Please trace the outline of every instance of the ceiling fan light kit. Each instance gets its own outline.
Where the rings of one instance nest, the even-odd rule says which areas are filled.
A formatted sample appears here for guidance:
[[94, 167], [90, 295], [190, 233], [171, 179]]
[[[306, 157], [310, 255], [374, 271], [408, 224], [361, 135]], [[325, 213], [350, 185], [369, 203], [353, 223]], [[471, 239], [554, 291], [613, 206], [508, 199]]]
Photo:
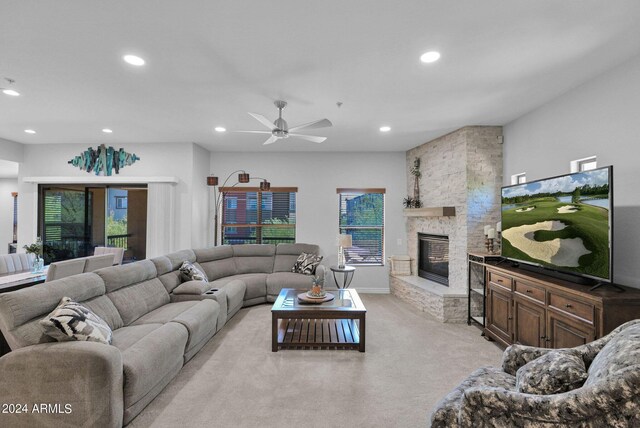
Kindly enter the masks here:
[[294, 132], [306, 129], [314, 129], [326, 127], [331, 127], [332, 123], [326, 118], [289, 128], [287, 122], [282, 116], [282, 111], [287, 105], [287, 101], [277, 100], [274, 103], [279, 112], [278, 118], [272, 123], [265, 116], [258, 114], [249, 112], [249, 114], [269, 129], [271, 131], [236, 131], [238, 132], [251, 133], [272, 134], [262, 145], [268, 145], [282, 139], [293, 137], [316, 143], [321, 143], [326, 140], [326, 137], [321, 137], [295, 133]]

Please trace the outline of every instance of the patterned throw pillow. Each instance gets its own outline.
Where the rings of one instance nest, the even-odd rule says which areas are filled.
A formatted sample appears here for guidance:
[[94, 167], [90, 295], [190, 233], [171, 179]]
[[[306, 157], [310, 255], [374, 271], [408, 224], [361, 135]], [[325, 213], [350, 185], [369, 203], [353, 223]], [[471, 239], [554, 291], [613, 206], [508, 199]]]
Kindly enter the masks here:
[[531, 394], [544, 395], [555, 394], [565, 392], [581, 387], [586, 379], [587, 374], [584, 362], [581, 355], [578, 351], [568, 349], [566, 350], [558, 350], [552, 351], [526, 364], [519, 369], [516, 374], [516, 387], [519, 392]]
[[208, 282], [208, 278], [206, 273], [192, 263], [188, 261], [184, 261], [182, 265], [179, 270], [182, 275], [184, 280], [187, 281], [192, 280]]
[[63, 297], [59, 304], [47, 317], [40, 321], [47, 335], [59, 341], [90, 341], [111, 344], [112, 340], [112, 331], [106, 322], [86, 307], [72, 300], [68, 297]]
[[315, 254], [307, 253], [303, 252], [297, 259], [291, 271], [295, 273], [299, 273], [304, 274], [311, 275], [315, 274], [316, 269], [322, 260], [324, 256], [319, 256]]

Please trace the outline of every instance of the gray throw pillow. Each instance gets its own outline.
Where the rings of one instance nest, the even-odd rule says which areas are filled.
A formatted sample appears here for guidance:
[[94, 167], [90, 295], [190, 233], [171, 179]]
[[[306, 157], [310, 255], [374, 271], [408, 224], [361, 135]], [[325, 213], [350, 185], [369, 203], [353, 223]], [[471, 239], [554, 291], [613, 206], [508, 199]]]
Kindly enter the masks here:
[[320, 262], [322, 261], [323, 257], [315, 254], [307, 253], [303, 252], [297, 259], [291, 271], [295, 273], [299, 273], [304, 274], [311, 275], [315, 274], [316, 269]]
[[194, 264], [188, 261], [184, 261], [182, 265], [179, 269], [180, 273], [185, 281], [191, 281], [191, 280], [208, 282], [209, 281], [206, 273]]
[[112, 331], [108, 324], [97, 315], [84, 306], [68, 297], [63, 297], [59, 304], [47, 317], [40, 321], [40, 325], [44, 327], [45, 334], [59, 341], [92, 341], [107, 344], [111, 344], [112, 340]]
[[522, 366], [516, 373], [516, 387], [518, 392], [541, 395], [545, 395], [556, 394], [572, 390], [582, 386], [587, 377], [585, 365], [581, 355], [578, 351], [568, 349], [563, 350], [554, 350]]

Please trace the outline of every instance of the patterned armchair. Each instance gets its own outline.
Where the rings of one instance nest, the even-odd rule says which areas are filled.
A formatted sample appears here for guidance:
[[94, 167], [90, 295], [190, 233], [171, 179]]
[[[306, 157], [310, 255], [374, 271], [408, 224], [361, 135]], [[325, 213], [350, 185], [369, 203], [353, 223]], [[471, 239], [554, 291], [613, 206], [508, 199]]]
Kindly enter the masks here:
[[[548, 395], [540, 395], [518, 392], [515, 376], [520, 368], [554, 350], [517, 345], [513, 345], [506, 349], [503, 355], [502, 368], [487, 367], [478, 369], [437, 404], [431, 415], [431, 427], [605, 427], [640, 427], [640, 320], [634, 320], [620, 326], [604, 337], [593, 342], [566, 351], [577, 354], [582, 357], [587, 373], [586, 379], [581, 387], [565, 392]], [[560, 363], [546, 366], [547, 376], [559, 376], [568, 371]]]

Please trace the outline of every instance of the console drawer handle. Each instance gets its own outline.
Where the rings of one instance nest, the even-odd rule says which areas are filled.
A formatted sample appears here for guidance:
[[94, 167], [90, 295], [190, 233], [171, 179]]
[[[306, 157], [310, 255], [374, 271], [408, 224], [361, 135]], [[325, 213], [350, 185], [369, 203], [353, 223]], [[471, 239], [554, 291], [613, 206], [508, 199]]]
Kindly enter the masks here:
[[503, 283], [503, 280], [499, 279], [497, 279], [498, 284], [499, 283]]
[[526, 289], [526, 293], [532, 293], [532, 290], [530, 289]]
[[566, 308], [571, 308], [572, 306], [572, 305], [568, 303], [564, 306], [566, 306]]

